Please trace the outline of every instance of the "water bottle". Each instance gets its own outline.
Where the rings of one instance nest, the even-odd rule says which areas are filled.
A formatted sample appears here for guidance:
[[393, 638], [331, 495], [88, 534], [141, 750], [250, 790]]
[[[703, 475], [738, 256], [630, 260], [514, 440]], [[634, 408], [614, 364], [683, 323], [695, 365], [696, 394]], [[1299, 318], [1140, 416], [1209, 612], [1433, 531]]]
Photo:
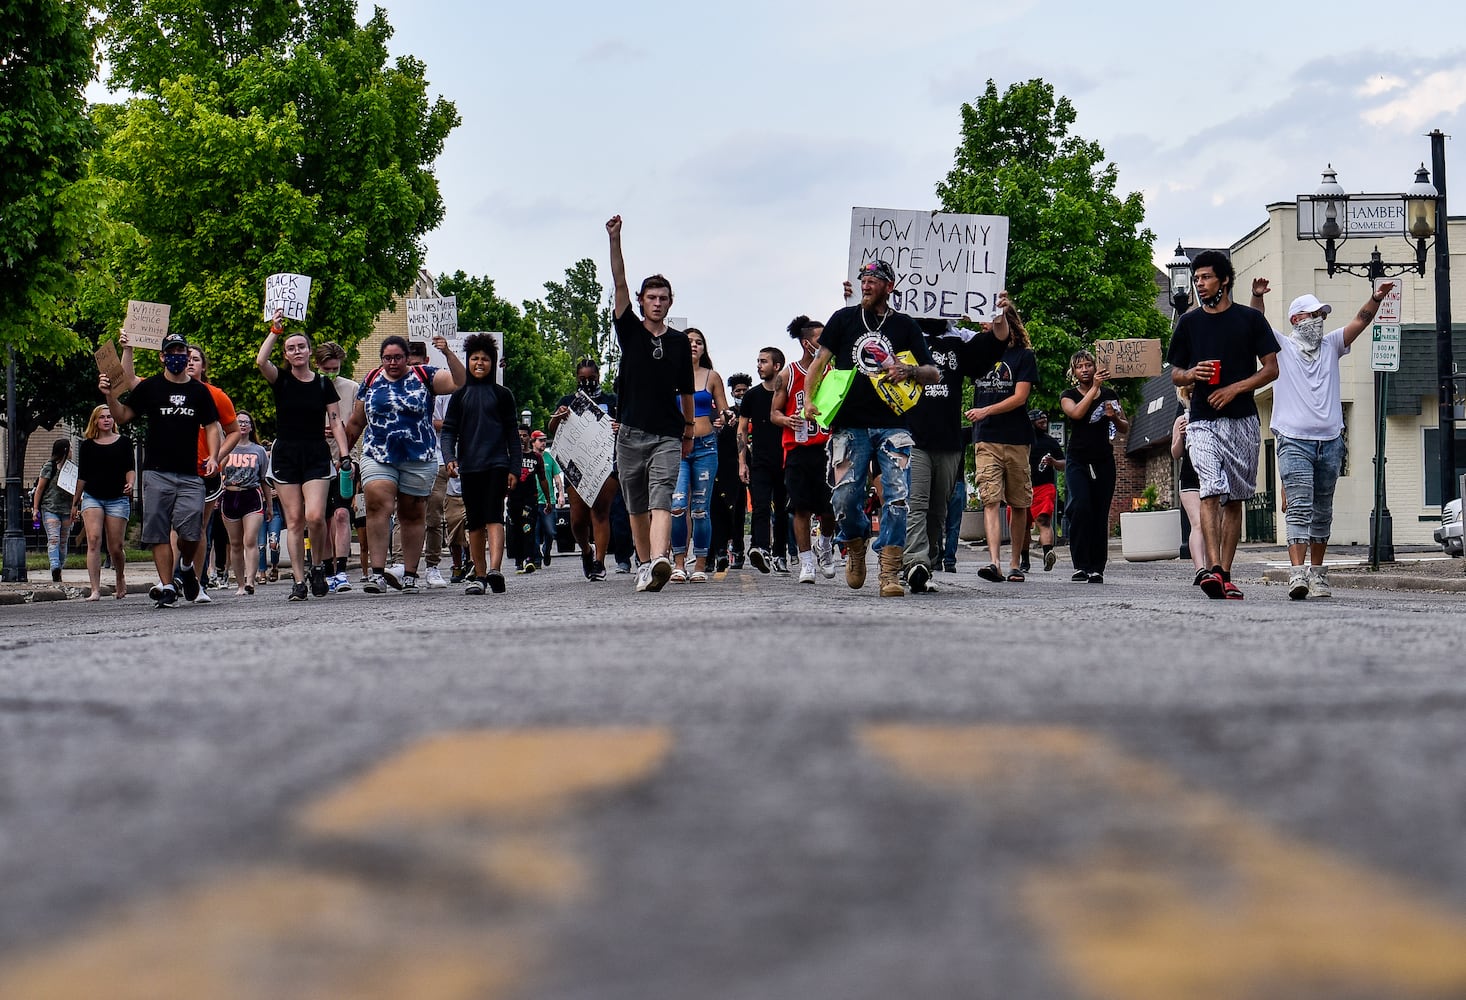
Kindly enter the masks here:
[[339, 469], [338, 478], [338, 489], [340, 496], [343, 500], [348, 500], [352, 498], [354, 490], [350, 464], [345, 462]]

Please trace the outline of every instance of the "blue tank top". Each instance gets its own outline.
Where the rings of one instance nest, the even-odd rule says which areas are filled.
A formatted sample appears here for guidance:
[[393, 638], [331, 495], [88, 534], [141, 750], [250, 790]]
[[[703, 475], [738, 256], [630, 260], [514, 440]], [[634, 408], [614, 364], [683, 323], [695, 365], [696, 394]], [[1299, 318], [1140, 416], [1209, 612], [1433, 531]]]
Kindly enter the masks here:
[[713, 411], [713, 394], [707, 390], [694, 391], [693, 397], [695, 417], [710, 417]]

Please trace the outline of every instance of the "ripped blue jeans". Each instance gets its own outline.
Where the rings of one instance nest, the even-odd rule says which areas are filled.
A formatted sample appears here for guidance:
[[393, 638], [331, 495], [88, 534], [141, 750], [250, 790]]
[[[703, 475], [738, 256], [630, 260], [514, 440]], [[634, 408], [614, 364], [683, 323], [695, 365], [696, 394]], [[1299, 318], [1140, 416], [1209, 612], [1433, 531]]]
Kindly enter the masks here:
[[709, 515], [710, 500], [718, 463], [716, 433], [694, 438], [689, 455], [681, 460], [676, 485], [672, 495], [672, 539], [674, 556], [686, 554], [688, 550], [688, 516], [690, 512], [692, 553], [695, 558], [705, 558], [709, 552], [712, 530]]
[[904, 549], [907, 531], [907, 472], [913, 440], [909, 431], [899, 428], [848, 428], [832, 431], [827, 447], [828, 461], [828, 480], [832, 489], [832, 507], [839, 525], [838, 540], [845, 541], [870, 537], [871, 523], [865, 511], [870, 466], [874, 456], [880, 472], [883, 502], [878, 533], [872, 546], [878, 550], [888, 544]]
[[1292, 438], [1276, 433], [1278, 467], [1286, 502], [1286, 542], [1290, 544], [1326, 542], [1331, 535], [1334, 497], [1345, 451], [1342, 435], [1326, 441]]

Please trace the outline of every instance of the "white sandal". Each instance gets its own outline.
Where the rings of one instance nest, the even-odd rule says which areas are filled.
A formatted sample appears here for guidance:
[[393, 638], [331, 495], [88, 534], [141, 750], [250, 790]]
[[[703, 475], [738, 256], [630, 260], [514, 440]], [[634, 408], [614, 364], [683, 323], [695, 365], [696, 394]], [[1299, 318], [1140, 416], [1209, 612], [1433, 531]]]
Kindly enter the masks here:
[[679, 567], [673, 570], [669, 578], [669, 582], [674, 583], [686, 583], [688, 579], [687, 573], [684, 569]]
[[702, 571], [694, 571], [689, 578], [689, 582], [694, 583], [708, 583], [708, 576], [706, 572]]

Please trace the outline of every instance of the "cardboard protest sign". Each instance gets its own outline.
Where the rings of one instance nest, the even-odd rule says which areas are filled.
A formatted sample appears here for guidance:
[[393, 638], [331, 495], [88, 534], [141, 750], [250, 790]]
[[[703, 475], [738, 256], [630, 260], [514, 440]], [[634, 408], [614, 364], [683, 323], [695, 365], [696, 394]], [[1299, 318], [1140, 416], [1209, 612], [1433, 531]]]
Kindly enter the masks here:
[[1008, 217], [856, 207], [852, 211], [849, 263], [850, 281], [858, 287], [858, 268], [876, 258], [889, 262], [896, 273], [896, 282], [890, 300], [894, 309], [915, 317], [957, 319], [967, 316], [978, 322], [991, 322], [997, 293], [1004, 288], [1009, 225]]
[[280, 273], [269, 276], [266, 283], [264, 318], [268, 320], [273, 318], [276, 309], [283, 309], [285, 319], [300, 321], [305, 320], [312, 280], [309, 276], [290, 273]]
[[68, 494], [75, 496], [78, 482], [78, 466], [72, 460], [66, 460], [57, 472], [56, 477], [57, 485]]
[[102, 342], [94, 354], [99, 372], [109, 377], [112, 386], [120, 392], [126, 387], [126, 372], [122, 364], [115, 342], [109, 340]]
[[163, 337], [167, 334], [171, 305], [129, 300], [123, 328], [127, 333], [130, 345], [135, 349], [161, 351]]
[[[451, 351], [466, 365], [467, 359], [463, 349], [463, 343], [470, 336], [477, 335], [473, 332], [455, 332], [444, 336]], [[499, 370], [494, 373], [494, 381], [499, 384], [504, 384], [503, 371], [505, 367], [504, 348], [504, 334], [500, 332], [491, 332], [487, 334], [494, 339], [498, 351], [499, 361]], [[448, 368], [446, 357], [432, 344], [431, 340], [427, 340], [427, 350], [428, 364], [444, 369]]]
[[611, 474], [614, 456], [614, 437], [611, 427], [612, 420], [591, 397], [582, 391], [577, 391], [570, 405], [570, 413], [557, 429], [550, 450], [560, 465], [567, 482], [586, 503], [593, 503]]
[[1136, 339], [1129, 339], [1096, 341], [1095, 352], [1097, 369], [1109, 371], [1111, 379], [1151, 377], [1160, 374], [1162, 367], [1161, 342], [1157, 339]]
[[409, 340], [423, 341], [430, 343], [433, 336], [440, 335], [449, 338], [458, 333], [456, 296], [429, 298], [410, 298], [406, 300], [406, 314]]

